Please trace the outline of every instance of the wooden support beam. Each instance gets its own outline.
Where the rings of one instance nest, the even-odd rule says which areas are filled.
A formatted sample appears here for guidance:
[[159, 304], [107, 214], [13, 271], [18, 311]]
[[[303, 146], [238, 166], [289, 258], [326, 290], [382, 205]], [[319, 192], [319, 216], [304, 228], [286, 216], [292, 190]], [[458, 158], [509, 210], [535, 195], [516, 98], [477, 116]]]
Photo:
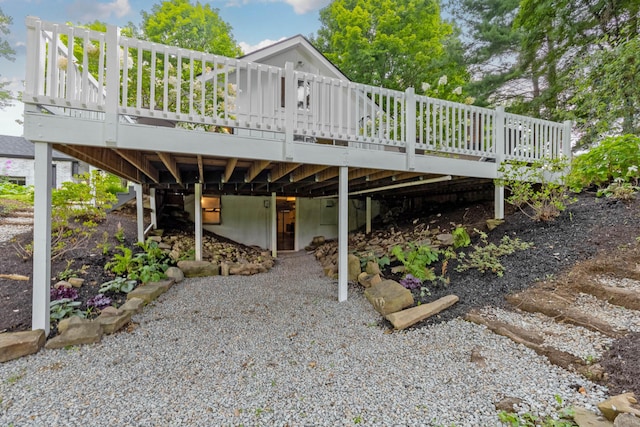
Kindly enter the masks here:
[[178, 184], [182, 185], [182, 180], [181, 176], [175, 157], [169, 153], [161, 152], [157, 152], [158, 156], [165, 166], [173, 176]]
[[133, 182], [140, 183], [141, 181], [140, 171], [127, 161], [111, 150], [106, 148], [70, 145], [59, 145], [57, 144], [52, 147], [61, 152], [69, 155], [103, 170]]
[[279, 163], [270, 169], [271, 175], [271, 182], [274, 182], [292, 172], [296, 169], [302, 165], [298, 163]]
[[155, 183], [159, 183], [159, 174], [157, 170], [148, 160], [142, 152], [130, 150], [120, 149], [113, 150], [119, 155], [126, 160], [151, 179]]
[[382, 171], [380, 171], [376, 169], [362, 168], [357, 168], [359, 169], [354, 169], [349, 171], [349, 179], [350, 181], [356, 179], [364, 177]]
[[[337, 181], [329, 181], [329, 180], [338, 176], [339, 172], [339, 167], [332, 167], [316, 174], [317, 183], [311, 184], [304, 188], [309, 191], [317, 190], [323, 188], [337, 185]], [[350, 169], [348, 173], [349, 185], [352, 185], [352, 181], [366, 176], [370, 174], [376, 173], [381, 171], [377, 169], [361, 168], [356, 169]]]
[[425, 176], [426, 178], [426, 174], [421, 173], [409, 172], [405, 172], [403, 173], [397, 173], [393, 176], [395, 181], [400, 181], [408, 179], [412, 179], [421, 176]]
[[229, 180], [238, 162], [238, 158], [231, 158], [227, 160], [227, 163], [225, 167], [225, 171], [223, 179], [224, 184], [225, 183], [229, 182]]
[[319, 172], [329, 168], [329, 166], [321, 165], [304, 165], [291, 173], [290, 178], [291, 182], [297, 182], [302, 180]]
[[199, 176], [199, 183], [203, 183], [204, 181], [204, 174], [203, 159], [201, 155], [197, 155], [197, 160]]
[[245, 182], [249, 183], [259, 175], [270, 163], [270, 161], [259, 160], [252, 163], [245, 177]]
[[336, 177], [339, 175], [339, 167], [331, 167], [329, 168], [324, 170], [316, 174], [316, 180], [319, 182], [323, 182]]
[[397, 172], [395, 171], [382, 170], [371, 174], [367, 175], [368, 181], [374, 181], [386, 178], [393, 176], [397, 174]]

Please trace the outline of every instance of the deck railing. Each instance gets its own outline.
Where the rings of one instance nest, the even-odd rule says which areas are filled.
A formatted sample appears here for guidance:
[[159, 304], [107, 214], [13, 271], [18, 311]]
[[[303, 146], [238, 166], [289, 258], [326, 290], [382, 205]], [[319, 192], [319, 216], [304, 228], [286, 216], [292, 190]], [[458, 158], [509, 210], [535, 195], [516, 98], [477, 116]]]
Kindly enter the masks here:
[[412, 88], [402, 92], [297, 71], [291, 63], [282, 68], [159, 44], [122, 36], [116, 27], [109, 27], [106, 33], [65, 25], [44, 22], [28, 16], [27, 70], [24, 101], [53, 109], [60, 107], [87, 118], [123, 116], [142, 122], [146, 119], [162, 119], [181, 127], [208, 130], [248, 129], [283, 134], [286, 140], [321, 142], [340, 142], [367, 149], [387, 149], [422, 155], [471, 156], [484, 159], [533, 161], [570, 155], [571, 122], [558, 123], [506, 113], [500, 108], [495, 110], [416, 95]]

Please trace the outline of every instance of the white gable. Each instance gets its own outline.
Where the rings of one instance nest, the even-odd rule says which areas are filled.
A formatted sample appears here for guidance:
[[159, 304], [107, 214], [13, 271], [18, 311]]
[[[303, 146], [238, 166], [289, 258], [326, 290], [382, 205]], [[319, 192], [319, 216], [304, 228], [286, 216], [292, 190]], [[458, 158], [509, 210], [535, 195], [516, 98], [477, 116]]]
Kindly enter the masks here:
[[285, 64], [289, 62], [293, 63], [296, 71], [301, 71], [344, 80], [349, 80], [342, 72], [325, 57], [302, 35], [297, 35], [253, 52], [242, 57], [241, 59], [262, 64], [284, 68]]

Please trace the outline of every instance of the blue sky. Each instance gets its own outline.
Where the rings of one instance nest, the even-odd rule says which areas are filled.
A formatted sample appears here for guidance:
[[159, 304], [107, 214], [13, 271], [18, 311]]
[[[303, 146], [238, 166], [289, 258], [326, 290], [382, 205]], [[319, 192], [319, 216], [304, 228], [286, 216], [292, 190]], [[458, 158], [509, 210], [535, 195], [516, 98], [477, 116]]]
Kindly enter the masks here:
[[[141, 11], [150, 12], [154, 4], [160, 4], [159, 0], [0, 0], [0, 9], [14, 20], [9, 35], [5, 37], [16, 51], [16, 59], [13, 63], [0, 58], [0, 81], [10, 81], [9, 88], [15, 92], [22, 90], [25, 71], [25, 43], [26, 39], [25, 16], [32, 15], [46, 21], [62, 23], [70, 22], [76, 24], [98, 20], [115, 25], [124, 25], [129, 22], [139, 25], [142, 20]], [[328, 4], [331, 0], [199, 0], [202, 4], [207, 3], [218, 10], [221, 18], [232, 26], [234, 37], [246, 53], [284, 38], [299, 34], [306, 36], [316, 33], [320, 25], [319, 18], [319, 10]], [[0, 111], [0, 134], [21, 136], [23, 127], [14, 122], [22, 116], [23, 107], [21, 103], [15, 101], [13, 106]]]

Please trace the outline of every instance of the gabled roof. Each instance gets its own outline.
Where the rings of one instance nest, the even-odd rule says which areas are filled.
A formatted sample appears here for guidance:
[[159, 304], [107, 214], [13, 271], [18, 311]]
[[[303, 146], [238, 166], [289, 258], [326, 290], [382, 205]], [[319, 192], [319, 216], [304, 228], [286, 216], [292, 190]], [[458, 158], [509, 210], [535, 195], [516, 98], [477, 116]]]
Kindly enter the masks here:
[[280, 41], [261, 49], [255, 51], [241, 57], [241, 59], [253, 62], [262, 63], [273, 57], [277, 56], [287, 51], [299, 49], [304, 51], [316, 61], [324, 66], [332, 75], [327, 76], [339, 79], [349, 81], [349, 78], [344, 75], [341, 71], [318, 50], [314, 47], [308, 39], [300, 34]]
[[[0, 135], [0, 157], [21, 158], [33, 159], [35, 156], [35, 151], [34, 144], [30, 141], [22, 137], [4, 135]], [[77, 159], [53, 149], [52, 154], [52, 159], [59, 160], [73, 161]]]

